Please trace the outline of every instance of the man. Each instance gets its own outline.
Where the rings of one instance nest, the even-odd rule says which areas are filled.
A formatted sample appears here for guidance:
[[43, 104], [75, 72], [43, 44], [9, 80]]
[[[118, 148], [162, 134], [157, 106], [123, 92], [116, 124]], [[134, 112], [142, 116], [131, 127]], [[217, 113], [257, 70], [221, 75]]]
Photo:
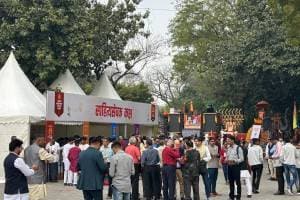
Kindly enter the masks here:
[[46, 150], [55, 157], [53, 162], [48, 164], [49, 174], [49, 179], [47, 179], [51, 182], [57, 182], [58, 180], [58, 169], [59, 155], [60, 147], [58, 143], [52, 138], [50, 138], [50, 140], [48, 144], [46, 146]]
[[246, 185], [247, 191], [247, 198], [251, 198], [252, 196], [252, 190], [251, 177], [248, 166], [248, 144], [247, 146], [246, 142], [242, 142], [241, 145], [241, 147], [243, 151], [244, 160], [240, 164], [241, 172], [240, 170], [241, 181], [244, 181]]
[[[282, 156], [281, 158], [283, 161], [285, 176], [287, 183], [288, 193], [291, 195], [293, 195], [292, 188], [294, 184], [298, 185], [297, 180], [296, 162], [297, 155], [296, 151], [297, 151], [295, 146], [294, 145], [290, 143], [290, 138], [287, 137], [283, 140], [285, 141], [285, 145], [283, 147], [282, 152]], [[292, 181], [291, 179], [292, 176]]]
[[259, 189], [260, 181], [262, 173], [263, 167], [263, 151], [262, 147], [258, 144], [260, 143], [259, 139], [252, 139], [252, 143], [253, 145], [249, 148], [248, 153], [248, 162], [251, 168], [252, 174], [252, 192], [255, 194], [259, 193]]
[[45, 198], [47, 193], [46, 190], [45, 180], [46, 178], [46, 172], [45, 168], [46, 162], [52, 162], [56, 159], [55, 158], [52, 154], [48, 153], [45, 149], [45, 141], [44, 137], [37, 137], [34, 143], [30, 146], [25, 149], [24, 156], [25, 163], [30, 166], [34, 165], [38, 165], [38, 169], [36, 173], [32, 176], [27, 178], [28, 179], [29, 187], [29, 192], [30, 200], [37, 200]]
[[124, 136], [119, 136], [119, 139], [118, 140], [121, 144], [123, 150], [125, 150], [127, 146], [127, 144], [123, 137]]
[[195, 142], [196, 150], [199, 152], [200, 156], [200, 166], [199, 171], [200, 169], [200, 174], [202, 177], [203, 182], [205, 187], [206, 198], [209, 199], [210, 195], [209, 181], [208, 178], [207, 161], [208, 163], [211, 159], [211, 156], [208, 147], [204, 144], [205, 138], [206, 137], [198, 137], [200, 138], [195, 138]]
[[161, 193], [161, 181], [160, 168], [159, 164], [160, 162], [158, 150], [156, 150], [153, 146], [152, 140], [151, 139], [147, 139], [146, 144], [146, 149], [143, 153], [141, 159], [141, 165], [143, 169], [144, 186], [145, 186], [144, 190], [146, 199], [149, 200], [153, 198], [156, 200], [160, 199]]
[[274, 154], [271, 157], [272, 161], [273, 159], [273, 164], [275, 169], [276, 177], [278, 185], [278, 189], [276, 193], [273, 194], [276, 195], [283, 195], [285, 194], [284, 189], [284, 175], [283, 177], [284, 170], [281, 159], [282, 155], [282, 145], [278, 140], [278, 138], [274, 137], [271, 139], [272, 143], [273, 144], [274, 144], [276, 149], [275, 150]]
[[[110, 168], [110, 162], [111, 158], [113, 155], [113, 151], [109, 146], [110, 141], [109, 140], [108, 138], [103, 138], [102, 143], [103, 141], [103, 144], [100, 149], [101, 152], [103, 156], [104, 161], [108, 168]], [[112, 185], [111, 187], [112, 181], [111, 177], [108, 178], [109, 183], [108, 196], [107, 194], [109, 200], [110, 199], [112, 198]]]
[[300, 194], [300, 138], [299, 140], [295, 140], [296, 150], [297, 148], [296, 153], [297, 153], [296, 156], [296, 166], [298, 177], [298, 182], [299, 180], [298, 185], [297, 193]]
[[184, 187], [185, 200], [192, 200], [191, 195], [191, 186], [193, 189], [193, 198], [194, 200], [198, 200], [200, 199], [199, 192], [199, 170], [198, 165], [200, 161], [200, 155], [198, 151], [194, 149], [193, 148], [193, 142], [191, 141], [186, 141], [186, 152], [184, 157], [185, 163], [182, 169], [183, 169]]
[[89, 146], [88, 142], [88, 138], [84, 136], [84, 137], [81, 138], [81, 145], [80, 143], [79, 147], [81, 150], [82, 151], [86, 150]]
[[163, 192], [164, 200], [175, 200], [175, 193], [176, 175], [176, 163], [178, 158], [179, 160], [180, 156], [179, 149], [174, 149], [174, 143], [172, 139], [167, 140], [167, 144], [162, 153], [163, 166], [162, 170], [163, 182]]
[[68, 159], [70, 163], [69, 173], [68, 176], [68, 182], [71, 183], [72, 186], [76, 186], [77, 185], [78, 175], [78, 166], [77, 168], [79, 157], [81, 150], [79, 147], [80, 142], [80, 138], [79, 138], [75, 140], [75, 146], [73, 147], [69, 150]]
[[161, 139], [160, 142], [160, 144], [158, 148], [157, 149], [159, 153], [160, 162], [160, 166], [162, 170], [163, 165], [162, 154], [163, 151], [166, 146], [165, 143], [166, 145], [165, 139]]
[[216, 185], [218, 176], [219, 158], [219, 149], [217, 145], [215, 145], [215, 139], [213, 138], [211, 138], [209, 142], [208, 148], [211, 156], [211, 160], [209, 160], [207, 164], [208, 172], [209, 187], [211, 194], [211, 196], [217, 196], [218, 194], [216, 191]]
[[225, 163], [227, 152], [227, 144], [225, 140], [223, 143], [223, 145], [220, 151], [220, 162], [222, 165], [222, 169], [224, 174], [224, 178], [227, 185], [228, 183], [228, 166], [226, 162]]
[[79, 173], [80, 171], [79, 180], [77, 186], [78, 189], [83, 191], [84, 200], [103, 200], [103, 182], [104, 176], [107, 170], [107, 168], [104, 162], [102, 154], [99, 150], [101, 145], [101, 137], [90, 137], [90, 147], [86, 150], [81, 152], [79, 156], [78, 167]]
[[27, 178], [26, 177], [34, 175], [34, 172], [38, 170], [38, 166], [34, 165], [32, 165], [31, 170], [28, 165], [26, 165], [23, 159], [19, 157], [23, 149], [22, 145], [23, 143], [22, 141], [16, 138], [12, 140], [11, 141], [9, 145], [9, 151], [10, 151], [9, 155], [5, 158], [4, 163], [5, 179], [4, 200], [29, 200], [29, 191], [28, 187]]
[[181, 200], [184, 200], [184, 190], [183, 179], [181, 162], [184, 156], [184, 149], [181, 145], [181, 144], [180, 140], [176, 139], [174, 142], [175, 148], [178, 149], [179, 149], [180, 159], [177, 160], [176, 165], [176, 177], [179, 184], [179, 188], [180, 196]]
[[112, 143], [112, 148], [115, 155], [113, 155], [110, 161], [109, 175], [112, 177], [113, 197], [114, 200], [130, 200], [131, 184], [130, 180], [132, 174], [133, 176], [134, 174], [134, 166], [132, 158], [122, 150], [122, 147], [119, 141]]
[[276, 177], [275, 168], [273, 164], [273, 160], [271, 158], [273, 154], [274, 154], [276, 149], [276, 145], [272, 143], [271, 139], [269, 139], [267, 144], [266, 146], [265, 155], [266, 155], [265, 157], [268, 162], [268, 166], [270, 173], [270, 179], [268, 180], [276, 180]]
[[141, 171], [141, 166], [140, 162], [141, 158], [141, 154], [140, 149], [136, 146], [137, 144], [137, 140], [133, 135], [129, 140], [129, 145], [126, 147], [125, 152], [126, 153], [132, 157], [134, 163], [135, 173], [131, 178], [132, 190], [132, 200], [138, 200], [139, 198], [139, 178]]
[[70, 182], [70, 178], [67, 176], [71, 173], [69, 172], [70, 166], [70, 162], [68, 158], [69, 152], [72, 147], [74, 147], [74, 139], [75, 138], [71, 137], [69, 138], [68, 139], [68, 143], [63, 146], [62, 157], [63, 155], [64, 171], [64, 185], [70, 185], [68, 186], [72, 185], [72, 182]]
[[229, 146], [227, 152], [227, 156], [225, 161], [227, 162], [228, 166], [228, 175], [230, 190], [229, 196], [230, 200], [234, 200], [234, 195], [235, 183], [237, 187], [237, 194], [236, 199], [239, 200], [241, 199], [241, 189], [240, 170], [240, 166], [239, 164], [244, 160], [242, 148], [235, 144], [235, 140], [234, 136], [229, 135], [227, 138], [227, 142]]

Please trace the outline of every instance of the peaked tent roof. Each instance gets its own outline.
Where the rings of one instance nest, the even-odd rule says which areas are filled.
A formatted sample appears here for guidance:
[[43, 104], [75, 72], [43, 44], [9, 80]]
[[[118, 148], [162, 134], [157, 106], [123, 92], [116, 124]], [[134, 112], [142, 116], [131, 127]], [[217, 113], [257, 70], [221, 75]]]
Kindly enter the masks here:
[[45, 97], [41, 94], [29, 80], [20, 67], [12, 51], [9, 57], [5, 64], [0, 71], [0, 117], [13, 117], [18, 116], [41, 117], [45, 117], [46, 113], [46, 101]]
[[116, 91], [114, 87], [113, 87], [106, 74], [104, 72], [97, 82], [94, 89], [91, 94], [91, 95], [104, 98], [111, 99], [122, 100], [119, 95]]
[[69, 69], [68, 69], [64, 72], [66, 73], [61, 73], [57, 79], [50, 85], [50, 88], [54, 90], [57, 88], [61, 88], [62, 92], [69, 93], [84, 95], [86, 94], [84, 92], [75, 80]]

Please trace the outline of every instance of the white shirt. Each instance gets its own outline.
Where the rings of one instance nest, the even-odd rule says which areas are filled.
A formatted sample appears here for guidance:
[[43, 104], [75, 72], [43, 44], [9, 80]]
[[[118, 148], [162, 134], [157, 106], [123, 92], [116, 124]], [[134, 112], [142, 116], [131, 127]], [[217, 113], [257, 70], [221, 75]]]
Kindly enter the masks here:
[[54, 163], [59, 161], [59, 153], [60, 147], [58, 143], [56, 142], [52, 145], [51, 145], [50, 141], [46, 146], [46, 150], [55, 157], [54, 161], [53, 161]]
[[287, 143], [283, 146], [282, 151], [282, 156], [283, 164], [290, 165], [296, 165], [296, 147], [290, 143]]
[[70, 144], [68, 143], [64, 145], [63, 148], [63, 154], [62, 152], [63, 156], [63, 162], [69, 162], [68, 157], [69, 152], [72, 147], [74, 147], [74, 144]]
[[26, 164], [22, 158], [17, 158], [14, 162], [14, 167], [20, 170], [26, 177], [31, 176], [34, 174], [34, 170], [29, 168], [28, 164], [27, 166]]
[[[34, 170], [29, 168], [29, 166], [25, 164], [24, 160], [21, 158], [17, 158], [14, 162], [14, 167], [20, 170], [26, 177], [31, 176], [34, 174]], [[12, 195], [4, 194], [4, 200], [24, 200], [22, 199], [27, 200], [29, 199], [29, 197], [28, 193], [24, 193], [26, 194], [14, 194]]]
[[85, 151], [89, 146], [89, 144], [80, 144], [79, 147], [81, 150], [81, 151]]
[[248, 150], [248, 162], [250, 166], [263, 164], [263, 150], [261, 146], [257, 145], [255, 145], [251, 146]]
[[296, 168], [300, 168], [300, 149], [296, 149]]

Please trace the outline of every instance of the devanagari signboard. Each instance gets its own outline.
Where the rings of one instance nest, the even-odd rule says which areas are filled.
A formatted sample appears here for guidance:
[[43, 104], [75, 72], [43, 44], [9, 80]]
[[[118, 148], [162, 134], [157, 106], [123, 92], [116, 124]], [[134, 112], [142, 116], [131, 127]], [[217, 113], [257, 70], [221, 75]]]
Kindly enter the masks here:
[[75, 94], [47, 91], [47, 105], [46, 120], [58, 121], [71, 122], [88, 122], [105, 123], [128, 124], [154, 125], [158, 125], [158, 106], [156, 105], [110, 99], [106, 99], [93, 96], [87, 96]]

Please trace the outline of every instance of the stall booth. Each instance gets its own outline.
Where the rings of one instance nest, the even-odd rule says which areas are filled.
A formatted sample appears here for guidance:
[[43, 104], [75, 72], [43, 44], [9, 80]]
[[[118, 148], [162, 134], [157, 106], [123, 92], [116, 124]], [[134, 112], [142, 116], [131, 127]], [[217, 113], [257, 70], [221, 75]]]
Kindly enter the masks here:
[[34, 86], [25, 75], [15, 58], [14, 54], [11, 52], [9, 57], [5, 64], [2, 68], [0, 72], [0, 139], [1, 143], [0, 148], [0, 182], [4, 182], [4, 176], [3, 161], [9, 152], [8, 145], [11, 140], [12, 136], [15, 136], [24, 142], [24, 147], [28, 146], [30, 142], [30, 131], [31, 127], [45, 119], [46, 111], [46, 99]]
[[[126, 137], [139, 133], [143, 131], [151, 135], [155, 127], [158, 127], [158, 106], [153, 104], [149, 104], [126, 101], [104, 98], [93, 96], [88, 96], [59, 92], [47, 91], [47, 105], [46, 116], [47, 124], [53, 124], [53, 122], [81, 122], [85, 124], [87, 131], [83, 134], [86, 136], [105, 136], [116, 137], [120, 134]], [[48, 132], [46, 137], [53, 137], [54, 131]]]

